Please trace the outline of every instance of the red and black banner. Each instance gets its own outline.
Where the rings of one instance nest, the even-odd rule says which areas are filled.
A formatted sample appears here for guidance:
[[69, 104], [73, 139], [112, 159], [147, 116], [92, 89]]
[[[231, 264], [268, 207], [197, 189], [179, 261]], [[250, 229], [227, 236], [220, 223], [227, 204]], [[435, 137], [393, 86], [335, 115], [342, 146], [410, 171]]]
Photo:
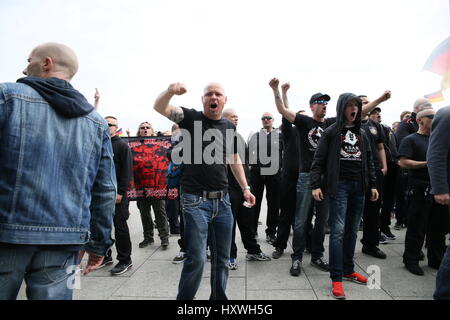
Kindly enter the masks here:
[[175, 199], [178, 195], [176, 188], [167, 190], [167, 173], [169, 162], [167, 156], [167, 152], [171, 145], [170, 137], [165, 136], [163, 137], [123, 137], [131, 149], [133, 161], [133, 176], [130, 183], [130, 187], [127, 194], [130, 201], [146, 197], [152, 197], [160, 199]]

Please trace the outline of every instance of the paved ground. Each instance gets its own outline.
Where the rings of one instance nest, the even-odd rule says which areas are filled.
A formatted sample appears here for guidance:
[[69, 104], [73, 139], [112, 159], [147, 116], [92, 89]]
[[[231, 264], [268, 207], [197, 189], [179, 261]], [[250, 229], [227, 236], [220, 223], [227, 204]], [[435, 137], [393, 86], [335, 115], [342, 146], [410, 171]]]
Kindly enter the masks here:
[[[178, 237], [170, 237], [170, 247], [165, 251], [161, 249], [159, 239], [155, 244], [143, 249], [138, 248], [138, 244], [142, 239], [142, 229], [139, 212], [134, 201], [130, 206], [131, 215], [129, 221], [133, 246], [133, 268], [121, 276], [111, 276], [109, 272], [112, 266], [105, 267], [81, 278], [81, 289], [74, 291], [74, 300], [174, 300], [176, 295], [182, 264], [172, 264], [172, 260], [179, 250], [177, 243]], [[246, 261], [239, 233], [237, 231], [238, 259], [238, 269], [229, 273], [227, 295], [230, 300], [335, 300], [330, 294], [331, 281], [328, 274], [321, 271], [310, 265], [310, 255], [305, 253], [301, 277], [293, 277], [289, 275], [291, 247], [291, 237], [288, 248], [280, 259], [266, 262]], [[401, 256], [403, 252], [405, 231], [393, 231], [399, 238], [386, 245], [380, 245], [388, 256], [385, 261], [362, 254], [359, 239], [355, 257], [358, 272], [364, 272], [371, 265], [379, 266], [381, 273], [381, 289], [374, 289], [348, 282], [343, 282], [348, 300], [404, 300], [408, 299], [425, 300], [432, 299], [437, 271], [428, 267], [426, 261], [421, 263], [425, 272], [425, 276], [414, 276], [403, 267]], [[196, 297], [200, 300], [209, 298], [210, 263], [206, 263], [202, 283]], [[265, 242], [264, 225], [259, 225], [259, 242], [264, 252], [270, 256], [274, 248]], [[264, 202], [261, 218], [265, 225], [265, 204]], [[18, 299], [25, 299], [24, 287], [22, 288]], [[328, 250], [328, 235], [324, 243]]]

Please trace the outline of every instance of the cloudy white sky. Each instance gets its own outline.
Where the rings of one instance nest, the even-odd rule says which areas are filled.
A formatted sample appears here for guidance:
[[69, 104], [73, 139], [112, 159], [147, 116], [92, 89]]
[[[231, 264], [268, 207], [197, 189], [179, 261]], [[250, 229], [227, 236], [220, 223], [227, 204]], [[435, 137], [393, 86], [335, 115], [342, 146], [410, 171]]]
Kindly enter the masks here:
[[[120, 126], [135, 132], [140, 121], [149, 121], [158, 130], [169, 129], [172, 123], [152, 110], [154, 99], [173, 82], [184, 82], [189, 90], [186, 94], [173, 100], [174, 104], [201, 109], [201, 95], [205, 84], [212, 81], [221, 82], [228, 93], [228, 107], [235, 108], [240, 116], [238, 130], [245, 135], [261, 127], [260, 115], [266, 111], [276, 114], [276, 127], [282, 121], [277, 115], [268, 81], [275, 76], [291, 83], [290, 104], [293, 109], [308, 109], [309, 96], [317, 92], [327, 93], [332, 97], [327, 115], [334, 116], [337, 97], [345, 91], [368, 95], [373, 100], [386, 89], [392, 90], [392, 99], [382, 105], [384, 122], [390, 124], [397, 119], [401, 111], [411, 109], [415, 99], [440, 89], [440, 76], [421, 70], [433, 49], [450, 34], [449, 0], [380, 0], [376, 1], [350, 0], [335, 1], [331, 0], [300, 1], [290, 0], [232, 0], [152, 1], [130, 0], [126, 1], [110, 0], [0, 0], [1, 41], [0, 60], [0, 82], [14, 81], [20, 77], [30, 50], [41, 43], [51, 41], [64, 43], [76, 50], [80, 63], [80, 69], [72, 84], [93, 102], [95, 87], [101, 92], [100, 114], [117, 116]], [[437, 108], [450, 104], [450, 89], [443, 93], [447, 101], [436, 104]]]

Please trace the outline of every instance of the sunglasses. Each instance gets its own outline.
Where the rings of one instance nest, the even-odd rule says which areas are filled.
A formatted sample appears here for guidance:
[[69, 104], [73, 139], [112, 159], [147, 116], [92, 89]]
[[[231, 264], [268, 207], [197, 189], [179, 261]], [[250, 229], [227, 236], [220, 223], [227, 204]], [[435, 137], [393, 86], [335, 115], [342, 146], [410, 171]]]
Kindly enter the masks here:
[[317, 100], [313, 101], [313, 104], [322, 104], [327, 105], [328, 103], [328, 101], [324, 100]]
[[141, 130], [148, 130], [152, 128], [148, 126], [147, 126], [143, 127], [140, 127]]
[[108, 122], [108, 126], [111, 127], [116, 127], [117, 125], [109, 123]]
[[434, 119], [434, 115], [427, 115], [423, 117], [433, 120], [431, 119]]
[[274, 118], [271, 117], [265, 116], [260, 119], [263, 121], [267, 120], [271, 120]]

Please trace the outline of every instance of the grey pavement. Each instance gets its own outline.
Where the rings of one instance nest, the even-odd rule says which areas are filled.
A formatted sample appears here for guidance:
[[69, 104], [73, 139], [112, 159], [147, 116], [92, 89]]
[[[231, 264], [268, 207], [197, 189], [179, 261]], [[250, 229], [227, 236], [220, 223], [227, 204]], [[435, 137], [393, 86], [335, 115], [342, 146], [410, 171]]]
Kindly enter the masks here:
[[[139, 248], [137, 244], [143, 240], [140, 215], [135, 202], [131, 202], [129, 225], [133, 247], [132, 252], [133, 267], [127, 272], [118, 276], [111, 276], [109, 272], [113, 265], [108, 266], [81, 277], [80, 289], [74, 289], [74, 300], [175, 300], [177, 293], [178, 284], [183, 264], [173, 264], [172, 260], [179, 251], [178, 236], [172, 236], [167, 251], [162, 249], [155, 229], [155, 243], [145, 248]], [[237, 230], [236, 241], [238, 248], [238, 270], [230, 270], [227, 288], [227, 295], [230, 300], [334, 300], [330, 293], [331, 281], [328, 274], [310, 265], [310, 254], [304, 253], [302, 271], [300, 277], [292, 277], [289, 273], [291, 262], [290, 255], [292, 251], [292, 234], [289, 240], [288, 248], [280, 259], [264, 262], [246, 261], [244, 248], [240, 239], [240, 234]], [[348, 300], [431, 300], [434, 289], [437, 271], [428, 267], [426, 261], [420, 262], [426, 275], [416, 276], [408, 272], [404, 267], [401, 256], [403, 252], [404, 244], [405, 230], [398, 231], [392, 230], [398, 239], [380, 247], [387, 255], [387, 260], [381, 260], [361, 253], [360, 239], [362, 232], [358, 233], [357, 249], [355, 255], [356, 271], [364, 274], [369, 266], [378, 266], [380, 270], [380, 289], [373, 289], [350, 282], [344, 282], [344, 289]], [[206, 262], [202, 282], [195, 299], [206, 300], [210, 296], [210, 263]], [[266, 205], [264, 200], [260, 220], [264, 223], [258, 228], [260, 246], [263, 252], [271, 256], [273, 249], [265, 240], [265, 217]], [[328, 235], [325, 240], [325, 256], [328, 260]], [[19, 294], [19, 299], [26, 299], [24, 285]], [[117, 262], [113, 253], [114, 264]], [[82, 265], [86, 263], [84, 258]]]

